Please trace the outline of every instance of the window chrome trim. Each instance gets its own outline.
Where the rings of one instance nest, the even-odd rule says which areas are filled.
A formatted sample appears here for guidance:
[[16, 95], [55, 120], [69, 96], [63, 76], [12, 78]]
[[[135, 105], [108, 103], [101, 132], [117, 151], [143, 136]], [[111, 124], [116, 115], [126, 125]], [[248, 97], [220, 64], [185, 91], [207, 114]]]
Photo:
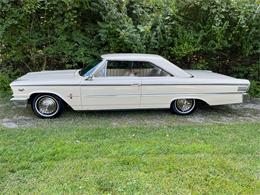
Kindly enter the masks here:
[[[145, 62], [149, 63], [155, 67], [160, 69], [169, 75], [170, 76], [146, 76], [148, 77], [140, 76], [134, 76], [137, 78], [142, 78], [142, 77], [146, 78], [161, 77], [159, 78], [168, 77], [176, 77], [171, 73], [170, 73], [164, 69], [157, 65], [149, 61], [136, 61], [124, 60], [127, 62]], [[97, 68], [93, 74], [92, 74], [95, 78], [95, 74], [102, 68], [103, 68], [103, 66], [107, 66], [108, 61], [124, 61], [122, 60], [103, 60], [105, 61], [103, 65], [103, 63], [102, 61], [102, 67]], [[104, 77], [110, 77], [108, 78], [119, 77], [124, 77], [122, 76], [109, 76], [105, 75]], [[104, 73], [107, 74], [107, 73], [108, 72]], [[127, 77], [126, 75], [125, 77]]]

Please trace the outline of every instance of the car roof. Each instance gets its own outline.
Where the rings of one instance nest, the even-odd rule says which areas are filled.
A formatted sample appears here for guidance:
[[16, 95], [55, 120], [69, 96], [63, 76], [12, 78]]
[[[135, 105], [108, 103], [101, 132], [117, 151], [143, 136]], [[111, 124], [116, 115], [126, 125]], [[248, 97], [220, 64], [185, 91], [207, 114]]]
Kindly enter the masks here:
[[105, 54], [101, 56], [103, 59], [110, 60], [125, 60], [134, 61], [143, 60], [147, 60], [162, 59], [162, 57], [158, 55], [153, 54], [149, 54], [133, 53], [115, 53], [113, 54]]
[[164, 58], [158, 55], [152, 54], [131, 53], [130, 53], [116, 53], [112, 54], [107, 54], [100, 56], [105, 60], [124, 61], [145, 61], [150, 62], [161, 68], [167, 72], [177, 77], [190, 78], [191, 76], [191, 75], [183, 70]]

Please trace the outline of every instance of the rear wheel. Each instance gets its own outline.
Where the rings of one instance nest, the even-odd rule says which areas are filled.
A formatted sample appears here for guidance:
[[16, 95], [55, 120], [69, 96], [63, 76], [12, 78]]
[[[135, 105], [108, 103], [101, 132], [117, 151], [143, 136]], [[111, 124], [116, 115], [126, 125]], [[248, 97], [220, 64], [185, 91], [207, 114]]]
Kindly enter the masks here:
[[180, 115], [186, 115], [190, 114], [195, 110], [196, 106], [196, 101], [193, 99], [176, 99], [178, 100], [174, 100], [172, 104], [170, 109], [172, 113], [173, 113]]
[[32, 110], [34, 111], [35, 115], [41, 118], [54, 118], [58, 116], [62, 113], [64, 106], [64, 104], [62, 100], [58, 97], [54, 95], [42, 94], [40, 94], [35, 97], [32, 102]]

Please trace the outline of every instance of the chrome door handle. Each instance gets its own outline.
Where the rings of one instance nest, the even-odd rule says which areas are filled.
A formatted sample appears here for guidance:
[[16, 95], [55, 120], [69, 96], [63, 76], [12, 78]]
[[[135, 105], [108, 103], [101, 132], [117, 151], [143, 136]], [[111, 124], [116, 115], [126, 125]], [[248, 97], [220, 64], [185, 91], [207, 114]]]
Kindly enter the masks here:
[[142, 85], [139, 83], [134, 83], [130, 85], [140, 87]]

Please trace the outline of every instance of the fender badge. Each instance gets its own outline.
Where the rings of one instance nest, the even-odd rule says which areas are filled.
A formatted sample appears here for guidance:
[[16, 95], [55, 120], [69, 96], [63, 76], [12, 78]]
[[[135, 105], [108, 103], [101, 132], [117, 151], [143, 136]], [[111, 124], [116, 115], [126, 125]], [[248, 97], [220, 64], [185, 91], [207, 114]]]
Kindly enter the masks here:
[[24, 88], [19, 88], [18, 91], [23, 92], [24, 90]]

